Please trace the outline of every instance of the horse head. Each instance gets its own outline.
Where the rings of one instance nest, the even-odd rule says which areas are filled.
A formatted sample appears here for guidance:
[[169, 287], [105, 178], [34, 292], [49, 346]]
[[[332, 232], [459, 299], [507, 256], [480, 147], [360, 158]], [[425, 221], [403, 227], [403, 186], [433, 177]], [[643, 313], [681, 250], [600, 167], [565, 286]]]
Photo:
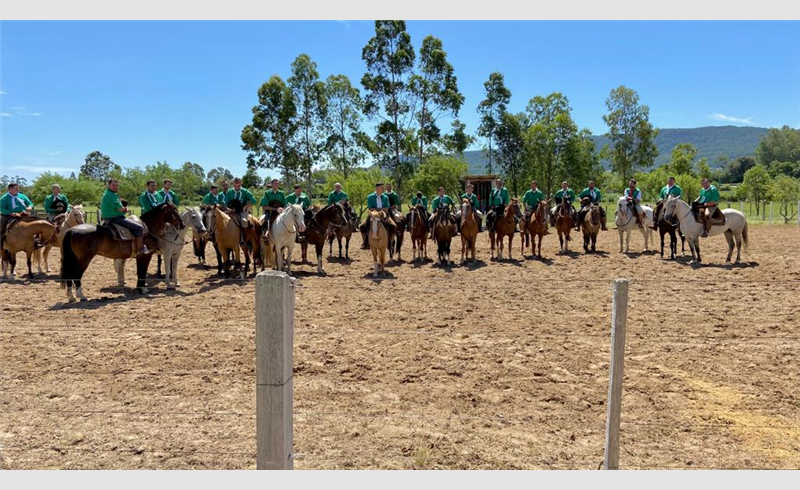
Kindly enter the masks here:
[[379, 237], [379, 231], [382, 224], [382, 220], [386, 219], [386, 214], [384, 210], [376, 211], [370, 211], [369, 216], [371, 235], [374, 239]]
[[301, 205], [293, 204], [287, 207], [291, 216], [291, 218], [294, 222], [296, 230], [301, 233], [305, 232], [306, 227], [305, 222], [305, 213], [303, 210]]
[[186, 224], [195, 230], [197, 233], [202, 234], [206, 233], [207, 229], [204, 223], [202, 214], [199, 208], [194, 207], [190, 207], [185, 209], [184, 213], [182, 215], [185, 224]]
[[664, 220], [668, 222], [672, 222], [674, 218], [675, 210], [676, 212], [678, 202], [680, 201], [680, 197], [670, 195], [663, 205], [664, 211]]
[[68, 224], [70, 220], [75, 221], [73, 225], [80, 225], [85, 223], [85, 219], [86, 213], [83, 208], [83, 204], [78, 204], [73, 206], [72, 210], [69, 214], [67, 223], [68, 221]]
[[518, 218], [522, 218], [521, 208], [519, 204], [519, 200], [516, 198], [512, 198], [510, 203], [507, 207], [504, 214], [506, 219], [510, 220], [514, 218], [514, 217]]

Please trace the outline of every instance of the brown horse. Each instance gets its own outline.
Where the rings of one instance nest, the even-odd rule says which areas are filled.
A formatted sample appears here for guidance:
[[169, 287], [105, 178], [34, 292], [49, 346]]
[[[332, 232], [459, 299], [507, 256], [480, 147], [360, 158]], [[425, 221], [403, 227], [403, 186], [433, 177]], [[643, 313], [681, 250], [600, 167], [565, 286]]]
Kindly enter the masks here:
[[51, 272], [49, 264], [49, 253], [53, 247], [60, 247], [66, 232], [69, 228], [85, 223], [86, 212], [83, 209], [82, 204], [76, 204], [68, 214], [59, 215], [54, 221], [56, 228], [56, 234], [51, 242], [46, 245], [44, 249], [37, 249], [35, 256], [40, 269], [42, 261], [44, 261], [46, 272]]
[[[67, 231], [62, 242], [61, 273], [62, 287], [66, 287], [69, 302], [76, 301], [71, 289], [75, 286], [78, 298], [82, 301], [87, 300], [82, 291], [81, 279], [92, 260], [97, 255], [114, 259], [126, 259], [135, 254], [133, 241], [116, 240], [109, 227], [85, 224], [71, 228]], [[137, 268], [137, 289], [142, 293], [146, 293], [146, 274], [153, 252], [158, 249], [157, 237], [164, 235], [167, 222], [177, 229], [185, 227], [176, 207], [170, 203], [162, 203], [141, 216], [138, 220], [146, 225], [148, 231], [144, 236], [144, 243], [152, 253], [136, 256]]]
[[478, 234], [478, 225], [473, 212], [472, 204], [470, 199], [463, 198], [461, 208], [460, 226], [462, 246], [462, 251], [460, 264], [463, 265], [465, 260], [465, 255], [469, 259], [470, 253], [473, 264], [476, 260], [476, 242]]
[[[56, 226], [44, 219], [25, 217], [15, 222], [7, 229], [7, 233], [3, 242], [3, 249], [0, 253], [2, 263], [3, 279], [8, 279], [7, 270], [10, 265], [11, 280], [15, 280], [16, 254], [22, 250], [26, 253], [28, 272], [28, 279], [33, 279], [32, 264], [32, 257], [37, 249], [34, 236], [38, 235], [41, 243], [49, 243], [55, 236]], [[39, 271], [41, 274], [41, 264], [39, 264]]]
[[[525, 231], [525, 240], [521, 240], [522, 244], [521, 253], [524, 258], [524, 251], [526, 243], [530, 238], [530, 244], [533, 256], [542, 258], [541, 247], [543, 237], [548, 233], [547, 229], [548, 225], [550, 209], [550, 199], [539, 202], [537, 207], [531, 214], [526, 224]], [[538, 255], [537, 250], [536, 239], [538, 236]]]
[[573, 224], [572, 211], [573, 209], [571, 204], [564, 201], [556, 206], [555, 215], [555, 226], [558, 234], [560, 245], [560, 251], [563, 253], [569, 251], [568, 246], [568, 242], [571, 240], [570, 233], [574, 225]]
[[455, 225], [451, 219], [450, 211], [449, 207], [441, 207], [438, 211], [433, 225], [434, 238], [437, 244], [437, 254], [440, 265], [447, 266], [451, 264], [450, 256], [452, 239], [456, 233], [456, 229]]
[[493, 229], [488, 230], [491, 246], [491, 258], [494, 259], [495, 248], [498, 248], [498, 258], [502, 260], [504, 247], [503, 238], [508, 236], [508, 258], [512, 260], [512, 245], [513, 239], [516, 229], [516, 224], [515, 219], [521, 217], [522, 214], [520, 210], [519, 200], [516, 198], [512, 198], [510, 203], [505, 209], [503, 216], [495, 219]]
[[596, 247], [597, 235], [598, 235], [602, 225], [602, 217], [599, 205], [592, 203], [588, 205], [588, 209], [584, 215], [582, 222], [580, 223], [583, 235], [584, 249], [585, 253], [589, 253], [589, 245], [591, 241], [591, 252], [596, 252]]
[[249, 272], [252, 256], [253, 271], [253, 275], [257, 274], [259, 264], [262, 272], [267, 267], [271, 267], [271, 254], [266, 253], [267, 248], [265, 242], [261, 239], [262, 231], [262, 227], [260, 221], [252, 215], [248, 215], [249, 226], [243, 230], [242, 235], [244, 243], [245, 265], [245, 275]]
[[418, 204], [410, 211], [410, 218], [409, 229], [412, 241], [413, 251], [413, 260], [422, 259], [427, 261], [427, 235], [424, 210], [426, 209], [422, 204]]
[[393, 208], [392, 207], [389, 211], [396, 225], [395, 233], [389, 237], [389, 252], [391, 260], [395, 260], [394, 256], [397, 255], [397, 261], [401, 261], [401, 251], [406, 225], [405, 219], [400, 212]]
[[317, 265], [317, 272], [319, 276], [324, 274], [322, 266], [322, 256], [326, 239], [330, 226], [343, 226], [345, 223], [345, 212], [341, 203], [337, 203], [326, 206], [316, 213], [307, 225], [305, 232], [305, 238], [308, 244], [315, 246]]
[[387, 250], [389, 243], [389, 233], [383, 222], [386, 218], [386, 211], [369, 211], [368, 230], [368, 237], [370, 249], [372, 253], [374, 265], [373, 272], [373, 277], [378, 278], [379, 274], [384, 272], [387, 259]]
[[[240, 278], [244, 278], [245, 273], [242, 267], [240, 251], [240, 227], [236, 220], [242, 217], [234, 213], [234, 217], [224, 212], [220, 208], [216, 208], [212, 211], [215, 213], [215, 243], [221, 272], [225, 277], [229, 277], [231, 265], [234, 267], [234, 272], [238, 272]], [[235, 258], [235, 262], [231, 264], [231, 253]]]
[[358, 222], [353, 209], [348, 202], [341, 201], [341, 203], [345, 213], [346, 221], [344, 225], [334, 227], [328, 234], [329, 256], [332, 256], [332, 245], [334, 238], [337, 239], [339, 250], [338, 257], [342, 259], [342, 239], [345, 238], [345, 258], [349, 261], [349, 246], [352, 235], [356, 230], [358, 226]]
[[654, 218], [657, 222], [655, 226], [660, 235], [661, 247], [660, 251], [662, 259], [664, 256], [665, 235], [670, 234], [670, 260], [674, 260], [677, 252], [677, 237], [679, 234], [681, 241], [681, 254], [685, 255], [685, 245], [686, 239], [681, 230], [678, 222], [669, 222], [663, 218], [662, 213], [664, 205], [664, 201], [659, 201], [653, 213]]

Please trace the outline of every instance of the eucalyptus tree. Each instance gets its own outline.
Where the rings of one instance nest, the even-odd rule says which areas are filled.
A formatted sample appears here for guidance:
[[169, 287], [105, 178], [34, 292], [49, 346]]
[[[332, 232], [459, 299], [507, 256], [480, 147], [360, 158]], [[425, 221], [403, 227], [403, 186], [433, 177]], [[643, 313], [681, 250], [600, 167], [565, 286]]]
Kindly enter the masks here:
[[506, 112], [511, 96], [510, 90], [505, 87], [503, 73], [495, 72], [490, 74], [489, 78], [484, 84], [486, 98], [479, 103], [477, 110], [481, 118], [481, 122], [478, 129], [478, 135], [487, 139], [488, 173], [492, 173], [493, 155], [493, 143], [497, 135], [497, 130], [501, 123], [503, 116]]

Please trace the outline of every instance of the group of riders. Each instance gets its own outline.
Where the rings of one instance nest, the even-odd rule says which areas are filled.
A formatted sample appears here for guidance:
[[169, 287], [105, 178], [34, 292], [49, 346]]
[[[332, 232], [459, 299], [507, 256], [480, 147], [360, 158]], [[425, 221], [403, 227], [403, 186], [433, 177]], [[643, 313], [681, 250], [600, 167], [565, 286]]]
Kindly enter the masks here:
[[[411, 210], [417, 210], [422, 214], [424, 226], [432, 239], [436, 223], [446, 219], [456, 226], [456, 234], [460, 228], [461, 208], [440, 186], [429, 210], [429, 199], [418, 190], [411, 198], [411, 208], [403, 220], [401, 199], [391, 185], [380, 182], [375, 184], [375, 192], [367, 196], [367, 208], [371, 211], [385, 211], [384, 223], [393, 231], [398, 225], [412, 227]], [[100, 200], [100, 212], [105, 225], [116, 224], [129, 230], [135, 239], [134, 248], [141, 254], [150, 253], [143, 241], [144, 229], [138, 222], [126, 218], [129, 211], [127, 202], [118, 195], [119, 181], [111, 178]], [[602, 229], [606, 231], [606, 214], [600, 203], [603, 196], [593, 180], [577, 195], [580, 205], [579, 211], [572, 206], [577, 196], [565, 180], [554, 196], [555, 204], [567, 206], [576, 230], [591, 206], [599, 206], [601, 215]], [[312, 203], [299, 184], [294, 186], [294, 192], [287, 195], [280, 189], [280, 181], [274, 178], [259, 203], [265, 215], [264, 224], [267, 230], [279, 212], [290, 203], [300, 205], [305, 213], [311, 213]], [[18, 183], [10, 183], [7, 192], [0, 199], [0, 251], [7, 230], [17, 219], [31, 219], [34, 205], [30, 199], [19, 191]], [[241, 178], [234, 178], [230, 189], [227, 180], [212, 186], [202, 201], [203, 208], [221, 207], [225, 209], [234, 201], [241, 203], [246, 212], [258, 203], [252, 192], [242, 186]], [[142, 214], [164, 203], [180, 204], [180, 197], [171, 189], [172, 181], [165, 178], [159, 191], [155, 180], [149, 180], [139, 198]], [[720, 198], [717, 188], [706, 179], [702, 179], [700, 195], [694, 202], [697, 218], [704, 223], [704, 237], [710, 229]], [[498, 179], [489, 196], [485, 227], [491, 231], [497, 216], [502, 216], [506, 207], [513, 202], [503, 181]], [[57, 216], [70, 212], [72, 206], [58, 184], [52, 184], [50, 195], [44, 200], [44, 209], [48, 220], [52, 222]], [[643, 195], [635, 179], [631, 179], [623, 195], [640, 228], [645, 225], [645, 215], [641, 205]], [[525, 225], [545, 196], [534, 180], [521, 199], [525, 209], [522, 219]], [[682, 197], [682, 188], [670, 177], [660, 193], [660, 200], [655, 210], [653, 228], [657, 229], [659, 222], [663, 217], [662, 204], [670, 196]], [[483, 215], [473, 184], [468, 184], [460, 198], [469, 202], [481, 232]], [[337, 182], [328, 197], [327, 204], [348, 203], [348, 195]], [[362, 232], [366, 232], [367, 218], [358, 226]], [[550, 219], [550, 226], [554, 226], [554, 212]]]

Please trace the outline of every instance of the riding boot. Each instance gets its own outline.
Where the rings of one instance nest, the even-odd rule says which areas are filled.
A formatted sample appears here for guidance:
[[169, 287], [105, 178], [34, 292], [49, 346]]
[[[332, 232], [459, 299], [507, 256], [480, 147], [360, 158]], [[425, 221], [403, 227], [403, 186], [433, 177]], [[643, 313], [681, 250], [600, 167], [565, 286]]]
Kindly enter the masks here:
[[704, 238], [708, 237], [708, 234], [710, 230], [711, 226], [711, 222], [710, 218], [706, 218], [703, 223], [703, 228], [704, 228], [703, 232], [701, 236]]
[[136, 255], [138, 256], [142, 255], [146, 255], [150, 253], [148, 249], [144, 243], [144, 236], [140, 237], [134, 237], [134, 245], [133, 249], [137, 251]]

